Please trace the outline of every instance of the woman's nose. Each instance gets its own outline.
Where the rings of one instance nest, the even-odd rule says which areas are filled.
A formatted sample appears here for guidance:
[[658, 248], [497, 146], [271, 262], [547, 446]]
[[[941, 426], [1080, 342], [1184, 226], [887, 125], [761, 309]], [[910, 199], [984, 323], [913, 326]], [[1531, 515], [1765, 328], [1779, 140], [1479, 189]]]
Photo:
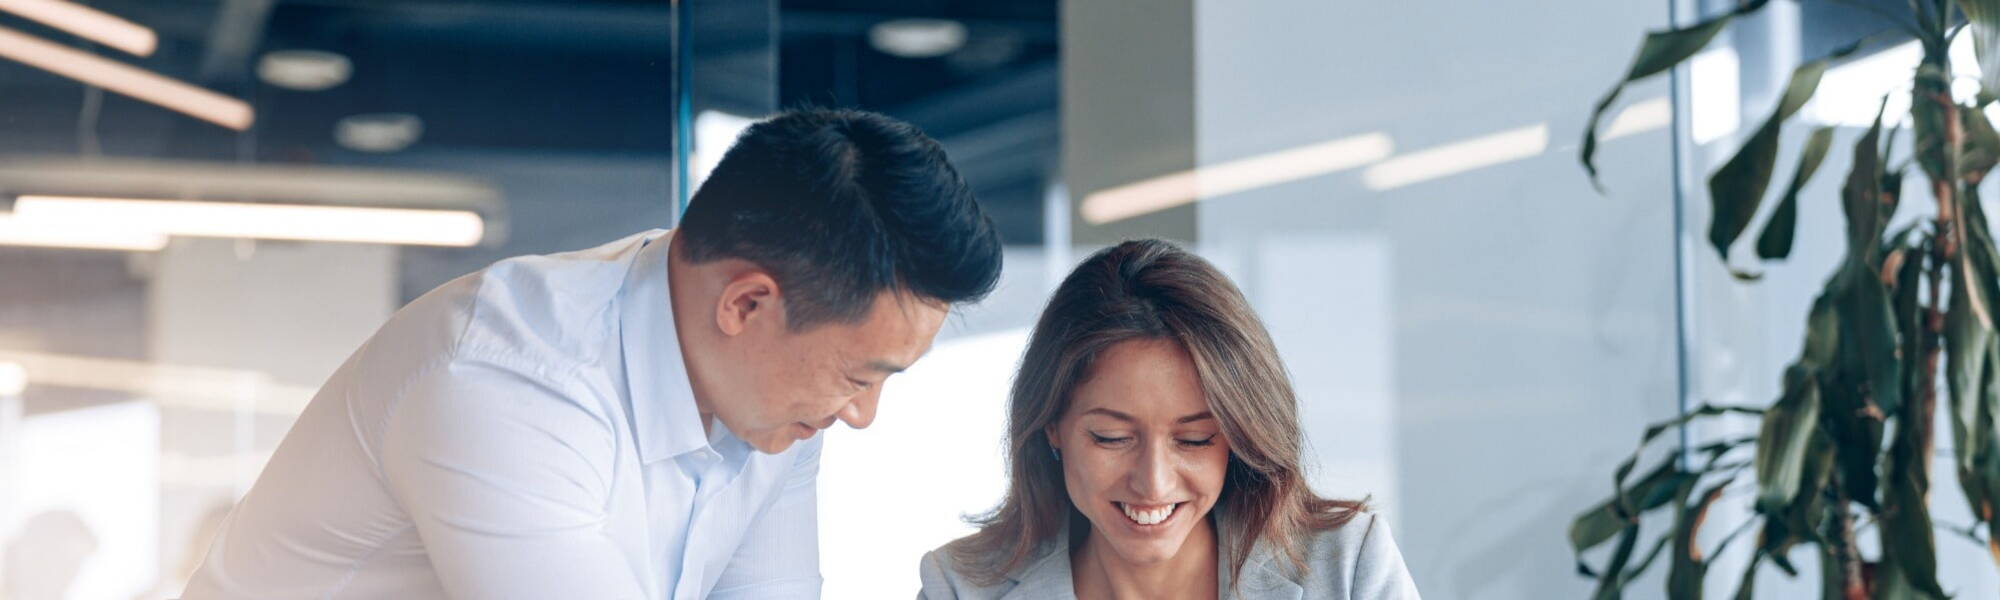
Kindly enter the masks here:
[[1131, 490], [1143, 500], [1166, 500], [1174, 490], [1175, 484], [1174, 468], [1165, 444], [1149, 444], [1139, 455], [1130, 477]]

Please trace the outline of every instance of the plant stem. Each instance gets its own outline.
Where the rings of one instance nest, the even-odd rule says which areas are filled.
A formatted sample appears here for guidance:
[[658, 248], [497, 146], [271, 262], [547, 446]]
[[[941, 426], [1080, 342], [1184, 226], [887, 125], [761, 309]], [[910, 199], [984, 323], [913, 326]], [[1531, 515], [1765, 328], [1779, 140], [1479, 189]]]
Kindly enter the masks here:
[[1836, 527], [1832, 560], [1834, 560], [1844, 600], [1867, 600], [1868, 594], [1861, 561], [1858, 553], [1851, 504], [1845, 490], [1845, 485], [1836, 478], [1832, 485], [1835, 495], [1833, 507], [1836, 519]]
[[[1960, 178], [1958, 172], [1962, 154], [1963, 126], [1959, 107], [1946, 88], [1936, 91], [1935, 101], [1940, 103], [1942, 109], [1944, 143], [1943, 164], [1944, 182], [1934, 182], [1933, 191], [1938, 205], [1935, 226], [1938, 233], [1932, 248], [1932, 263], [1928, 266], [1929, 304], [1925, 309], [1924, 330], [1921, 334], [1922, 368], [1919, 381], [1919, 409], [1917, 416], [1925, 426], [1933, 422], [1938, 392], [1937, 378], [1941, 363], [1945, 300], [1942, 291], [1942, 284], [1956, 256], [1960, 230], [1958, 226], [1958, 209]], [[1934, 427], [1923, 426], [1920, 442], [1921, 457], [1930, 457], [1934, 444]], [[1930, 460], [1914, 460], [1923, 481], [1929, 481]]]

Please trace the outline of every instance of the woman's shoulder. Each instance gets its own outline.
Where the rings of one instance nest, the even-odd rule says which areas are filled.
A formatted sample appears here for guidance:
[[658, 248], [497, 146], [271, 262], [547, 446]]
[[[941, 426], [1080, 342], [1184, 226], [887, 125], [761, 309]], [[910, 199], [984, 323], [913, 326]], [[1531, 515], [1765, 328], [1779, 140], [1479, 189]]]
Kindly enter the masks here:
[[981, 600], [998, 598], [1012, 588], [1012, 582], [1004, 578], [989, 585], [983, 585], [970, 572], [967, 562], [991, 559], [979, 552], [969, 535], [945, 544], [926, 553], [920, 560], [921, 600]]
[[1417, 592], [1386, 519], [1376, 512], [1360, 510], [1342, 524], [1312, 533], [1302, 549], [1310, 570], [1304, 581], [1308, 590], [1322, 593], [1306, 595], [1310, 598], [1322, 597], [1417, 600]]
[[1357, 557], [1360, 550], [1378, 536], [1385, 540], [1390, 538], [1387, 521], [1378, 513], [1364, 509], [1353, 510], [1352, 516], [1338, 525], [1312, 532], [1306, 540], [1306, 554], [1310, 562], [1317, 564], [1329, 560], [1351, 560]]

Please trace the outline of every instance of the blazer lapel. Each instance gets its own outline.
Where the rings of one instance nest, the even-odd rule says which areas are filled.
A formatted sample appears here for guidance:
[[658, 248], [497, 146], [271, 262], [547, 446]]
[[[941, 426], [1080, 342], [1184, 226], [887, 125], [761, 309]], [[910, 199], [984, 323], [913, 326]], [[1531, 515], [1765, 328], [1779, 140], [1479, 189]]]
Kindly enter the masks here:
[[1012, 578], [1017, 584], [1001, 596], [1001, 600], [1075, 600], [1073, 579], [1068, 550], [1068, 535], [1059, 535], [1057, 541], [1044, 547], [1049, 550]]
[[1305, 596], [1303, 587], [1273, 567], [1268, 556], [1253, 555], [1245, 564], [1242, 571], [1242, 580], [1233, 592], [1229, 588], [1227, 567], [1223, 564], [1218, 579], [1223, 586], [1217, 597], [1244, 600], [1300, 600]]
[[1269, 547], [1260, 542], [1254, 545], [1241, 570], [1241, 581], [1232, 588], [1229, 561], [1242, 530], [1231, 520], [1218, 515], [1215, 524], [1218, 540], [1217, 567], [1219, 588], [1217, 597], [1241, 600], [1301, 600], [1305, 592], [1302, 586], [1277, 563]]

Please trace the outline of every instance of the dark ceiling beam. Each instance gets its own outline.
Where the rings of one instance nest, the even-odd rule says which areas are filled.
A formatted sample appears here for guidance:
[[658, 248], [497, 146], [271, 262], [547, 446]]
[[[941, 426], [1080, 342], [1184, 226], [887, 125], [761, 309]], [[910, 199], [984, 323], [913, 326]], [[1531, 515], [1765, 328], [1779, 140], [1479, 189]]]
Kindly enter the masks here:
[[1052, 59], [1019, 67], [960, 86], [929, 95], [886, 111], [925, 130], [950, 134], [982, 124], [996, 122], [1031, 113], [1047, 110], [1059, 103], [1060, 74], [1056, 60]]

